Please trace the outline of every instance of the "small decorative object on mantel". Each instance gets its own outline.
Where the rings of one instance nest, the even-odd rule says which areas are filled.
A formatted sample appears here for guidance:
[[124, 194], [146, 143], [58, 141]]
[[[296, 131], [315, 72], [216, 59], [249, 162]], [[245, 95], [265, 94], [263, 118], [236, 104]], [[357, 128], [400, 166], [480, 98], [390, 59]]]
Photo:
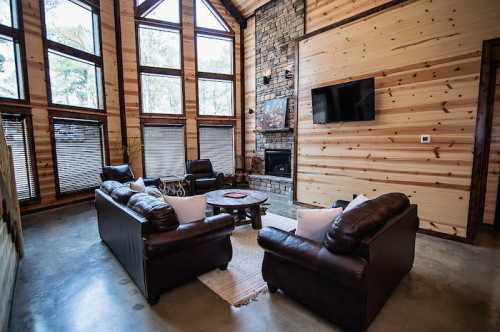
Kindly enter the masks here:
[[288, 97], [282, 97], [276, 99], [268, 100], [263, 103], [262, 110], [262, 116], [261, 120], [260, 125], [262, 131], [277, 131], [286, 129], [286, 125], [288, 102]]
[[241, 192], [229, 192], [224, 194], [224, 197], [236, 199], [240, 199], [244, 198], [248, 196], [248, 194]]

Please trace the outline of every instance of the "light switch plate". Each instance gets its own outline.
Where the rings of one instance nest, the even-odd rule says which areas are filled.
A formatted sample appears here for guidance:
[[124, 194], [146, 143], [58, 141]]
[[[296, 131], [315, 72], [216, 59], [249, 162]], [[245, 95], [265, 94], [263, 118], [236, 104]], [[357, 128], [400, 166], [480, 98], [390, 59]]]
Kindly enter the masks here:
[[420, 135], [420, 143], [423, 144], [430, 144], [432, 140], [431, 139], [431, 135], [427, 135], [427, 134], [425, 135]]

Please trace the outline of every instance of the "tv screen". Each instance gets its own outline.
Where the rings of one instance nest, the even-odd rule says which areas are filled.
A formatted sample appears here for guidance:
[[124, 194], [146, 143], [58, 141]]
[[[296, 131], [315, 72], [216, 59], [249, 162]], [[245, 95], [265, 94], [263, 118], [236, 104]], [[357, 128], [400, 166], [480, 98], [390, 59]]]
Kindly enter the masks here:
[[333, 122], [367, 121], [374, 120], [375, 116], [374, 103], [374, 78], [361, 80], [324, 87], [312, 89], [312, 97], [313, 123], [318, 124]]

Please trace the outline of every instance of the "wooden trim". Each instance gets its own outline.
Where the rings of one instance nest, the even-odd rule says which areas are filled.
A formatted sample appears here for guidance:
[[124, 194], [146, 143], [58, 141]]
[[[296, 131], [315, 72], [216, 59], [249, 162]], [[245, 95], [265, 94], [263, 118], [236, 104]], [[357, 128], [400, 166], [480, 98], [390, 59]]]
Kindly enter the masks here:
[[21, 211], [21, 215], [24, 216], [34, 214], [40, 212], [58, 209], [66, 206], [94, 200], [95, 199], [95, 195], [94, 195], [89, 192], [88, 195], [90, 196], [79, 199], [67, 201], [51, 205], [48, 207], [40, 207], [32, 209], [24, 209]]
[[418, 228], [417, 232], [421, 234], [423, 234], [443, 239], [448, 240], [465, 243], [467, 243], [472, 244], [470, 243], [472, 242], [465, 238], [455, 235], [439, 232], [427, 229]]
[[298, 154], [298, 134], [299, 124], [298, 126], [299, 118], [298, 114], [299, 108], [299, 102], [298, 98], [299, 94], [299, 62], [300, 58], [299, 43], [298, 41], [295, 42], [294, 57], [294, 70], [294, 102], [295, 110], [294, 119], [293, 142], [293, 154], [292, 173], [293, 201], [296, 202], [297, 200], [297, 176]]
[[[97, 21], [99, 31], [98, 35], [99, 41], [99, 55], [91, 54], [63, 44], [52, 41], [47, 38], [47, 34], [45, 12], [45, 7], [44, 0], [39, 0], [42, 40], [43, 40], [44, 58], [44, 68], [46, 80], [47, 101], [49, 107], [56, 107], [80, 110], [91, 110], [102, 113], [106, 113], [107, 106], [106, 103], [105, 76], [103, 65], [102, 23], [101, 18], [100, 7], [92, 0], [88, 3], [91, 7], [93, 15], [97, 15], [98, 20]], [[50, 75], [48, 54], [49, 48], [66, 55], [77, 58], [84, 61], [91, 62], [101, 70], [101, 78], [100, 82], [95, 82], [100, 85], [102, 93], [102, 108], [92, 108], [53, 103], [50, 79]], [[96, 86], [98, 93], [100, 89]], [[99, 60], [99, 62], [95, 62], [94, 60]], [[98, 103], [99, 101], [99, 94], [98, 96]]]
[[[360, 13], [337, 22], [331, 24], [314, 31], [307, 33], [302, 36], [297, 38], [298, 41], [304, 40], [316, 35], [320, 34], [326, 31], [328, 31], [353, 22], [367, 17], [371, 15], [376, 14], [390, 8], [404, 3], [410, 1], [417, 1], [415, 0], [393, 0], [383, 4]], [[305, 30], [305, 24], [304, 27]]]
[[247, 171], [246, 170], [246, 161], [245, 157], [246, 153], [246, 146], [245, 142], [246, 138], [245, 117], [245, 81], [245, 50], [244, 33], [244, 29], [246, 26], [246, 20], [244, 26], [240, 24], [240, 100], [240, 122], [241, 142], [240, 141], [241, 156], [240, 157], [243, 164], [243, 172]]
[[123, 163], [129, 163], [128, 148], [128, 140], [126, 112], [125, 102], [124, 81], [123, 51], [122, 47], [121, 26], [120, 4], [120, 0], [113, 0], [114, 2], [115, 35], [116, 51], [117, 66], [118, 88], [118, 92], [120, 115], [120, 125], [121, 139], [123, 151]]
[[473, 243], [478, 227], [482, 222], [484, 213], [486, 189], [492, 126], [494, 100], [495, 96], [497, 63], [500, 59], [495, 58], [494, 48], [500, 47], [500, 38], [484, 41], [483, 44], [480, 79], [475, 133], [474, 156], [471, 176], [470, 195], [467, 228], [467, 240]]
[[242, 14], [230, 0], [220, 0], [222, 4], [226, 9], [240, 25], [240, 30], [242, 30], [247, 27], [246, 26], [246, 21]]

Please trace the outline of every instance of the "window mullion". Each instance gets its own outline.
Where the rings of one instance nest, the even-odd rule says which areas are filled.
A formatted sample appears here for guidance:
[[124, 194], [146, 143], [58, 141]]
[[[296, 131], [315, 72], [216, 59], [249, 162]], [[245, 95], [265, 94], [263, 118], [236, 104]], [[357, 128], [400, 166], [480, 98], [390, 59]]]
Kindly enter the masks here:
[[51, 40], [47, 40], [47, 48], [51, 49], [69, 56], [81, 59], [92, 63], [97, 66], [102, 67], [102, 57], [83, 51], [77, 49], [57, 42]]

